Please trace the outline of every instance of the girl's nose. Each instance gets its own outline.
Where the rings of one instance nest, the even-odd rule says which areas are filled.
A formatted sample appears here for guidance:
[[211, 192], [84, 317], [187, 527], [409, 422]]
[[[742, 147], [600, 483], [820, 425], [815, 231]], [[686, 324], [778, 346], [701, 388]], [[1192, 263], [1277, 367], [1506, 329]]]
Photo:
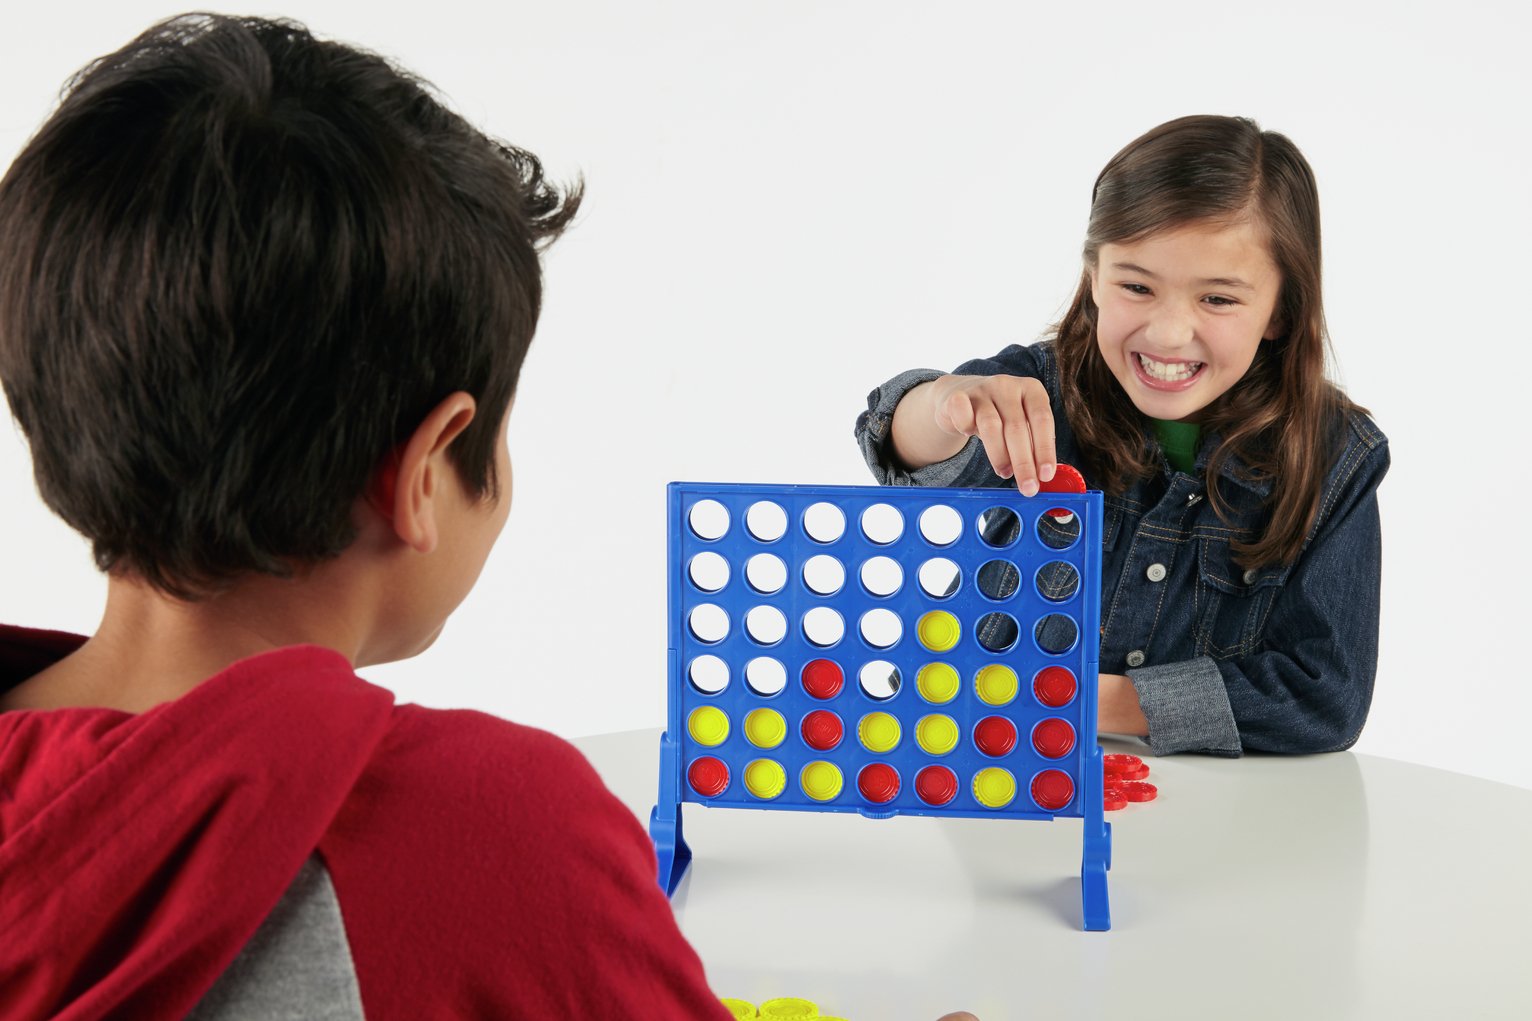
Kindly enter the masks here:
[[1158, 349], [1167, 351], [1190, 343], [1195, 333], [1195, 319], [1192, 312], [1171, 303], [1160, 307], [1152, 314], [1146, 327], [1146, 338]]

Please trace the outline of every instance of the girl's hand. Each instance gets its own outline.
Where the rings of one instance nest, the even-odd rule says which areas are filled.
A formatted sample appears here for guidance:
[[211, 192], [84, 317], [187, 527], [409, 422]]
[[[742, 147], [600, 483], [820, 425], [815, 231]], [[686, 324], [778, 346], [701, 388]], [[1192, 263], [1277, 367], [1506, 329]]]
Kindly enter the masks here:
[[1056, 463], [1054, 420], [1046, 390], [1039, 380], [1014, 376], [965, 376], [947, 375], [910, 390], [896, 410], [893, 428], [895, 452], [908, 466], [913, 459], [927, 464], [956, 454], [972, 435], [979, 438], [996, 474], [1003, 478], [1014, 478], [1022, 495], [1033, 496], [1039, 491], [1039, 483], [1053, 479]]

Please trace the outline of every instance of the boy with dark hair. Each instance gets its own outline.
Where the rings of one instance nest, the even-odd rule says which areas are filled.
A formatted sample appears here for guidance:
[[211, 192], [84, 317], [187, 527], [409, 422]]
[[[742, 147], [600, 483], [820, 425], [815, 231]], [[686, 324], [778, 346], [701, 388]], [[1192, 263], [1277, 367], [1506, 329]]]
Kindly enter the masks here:
[[297, 23], [198, 14], [170, 19], [76, 75], [59, 107], [0, 181], [0, 380], [30, 447], [44, 501], [90, 541], [109, 582], [105, 616], [93, 637], [0, 628], [0, 1016], [263, 1018], [726, 1018], [661, 893], [647, 836], [572, 747], [553, 736], [477, 713], [400, 706], [353, 670], [421, 652], [471, 587], [507, 515], [512, 491], [505, 419], [540, 308], [539, 250], [571, 220], [580, 196], [549, 185], [533, 155], [487, 138], [441, 106], [420, 82], [376, 56], [311, 36]]

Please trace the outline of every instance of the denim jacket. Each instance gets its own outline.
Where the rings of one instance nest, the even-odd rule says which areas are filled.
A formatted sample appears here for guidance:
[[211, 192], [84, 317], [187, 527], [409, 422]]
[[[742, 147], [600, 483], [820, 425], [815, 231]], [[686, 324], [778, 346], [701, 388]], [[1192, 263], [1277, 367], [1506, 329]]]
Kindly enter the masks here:
[[[1300, 754], [1346, 749], [1358, 738], [1369, 710], [1376, 668], [1382, 546], [1376, 490], [1390, 463], [1386, 439], [1369, 418], [1350, 414], [1323, 486], [1319, 512], [1296, 562], [1246, 571], [1235, 564], [1229, 543], [1256, 537], [1270, 515], [1263, 505], [1271, 486], [1241, 479], [1237, 464], [1223, 468], [1219, 488], [1231, 519], [1220, 520], [1205, 497], [1204, 467], [1214, 440], [1204, 436], [1193, 475], [1174, 470], [1161, 453], [1161, 472], [1120, 495], [1104, 496], [1100, 670], [1130, 677], [1149, 725], [1148, 743], [1156, 754], [1192, 751], [1236, 757], [1244, 750]], [[855, 431], [868, 464], [883, 485], [1013, 486], [994, 473], [977, 438], [951, 459], [908, 472], [897, 465], [886, 446], [895, 407], [908, 390], [943, 373], [911, 369], [871, 392]], [[1009, 374], [1040, 379], [1051, 397], [1059, 461], [1080, 466], [1079, 447], [1064, 415], [1056, 355], [1050, 340], [1027, 346], [1012, 345], [992, 358], [967, 361], [954, 372], [971, 375]]]

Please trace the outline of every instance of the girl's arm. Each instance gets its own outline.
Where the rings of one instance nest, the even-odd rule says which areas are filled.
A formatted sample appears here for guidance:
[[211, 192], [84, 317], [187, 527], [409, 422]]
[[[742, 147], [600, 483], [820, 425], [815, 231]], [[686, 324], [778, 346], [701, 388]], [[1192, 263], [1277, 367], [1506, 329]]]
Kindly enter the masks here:
[[890, 444], [895, 458], [911, 471], [958, 455], [972, 437], [978, 436], [996, 476], [1015, 480], [1022, 495], [1031, 496], [1039, 492], [1039, 482], [1052, 479], [1056, 462], [1053, 414], [1044, 385], [1037, 378], [1003, 375], [945, 375], [912, 388], [896, 406], [890, 433]]

